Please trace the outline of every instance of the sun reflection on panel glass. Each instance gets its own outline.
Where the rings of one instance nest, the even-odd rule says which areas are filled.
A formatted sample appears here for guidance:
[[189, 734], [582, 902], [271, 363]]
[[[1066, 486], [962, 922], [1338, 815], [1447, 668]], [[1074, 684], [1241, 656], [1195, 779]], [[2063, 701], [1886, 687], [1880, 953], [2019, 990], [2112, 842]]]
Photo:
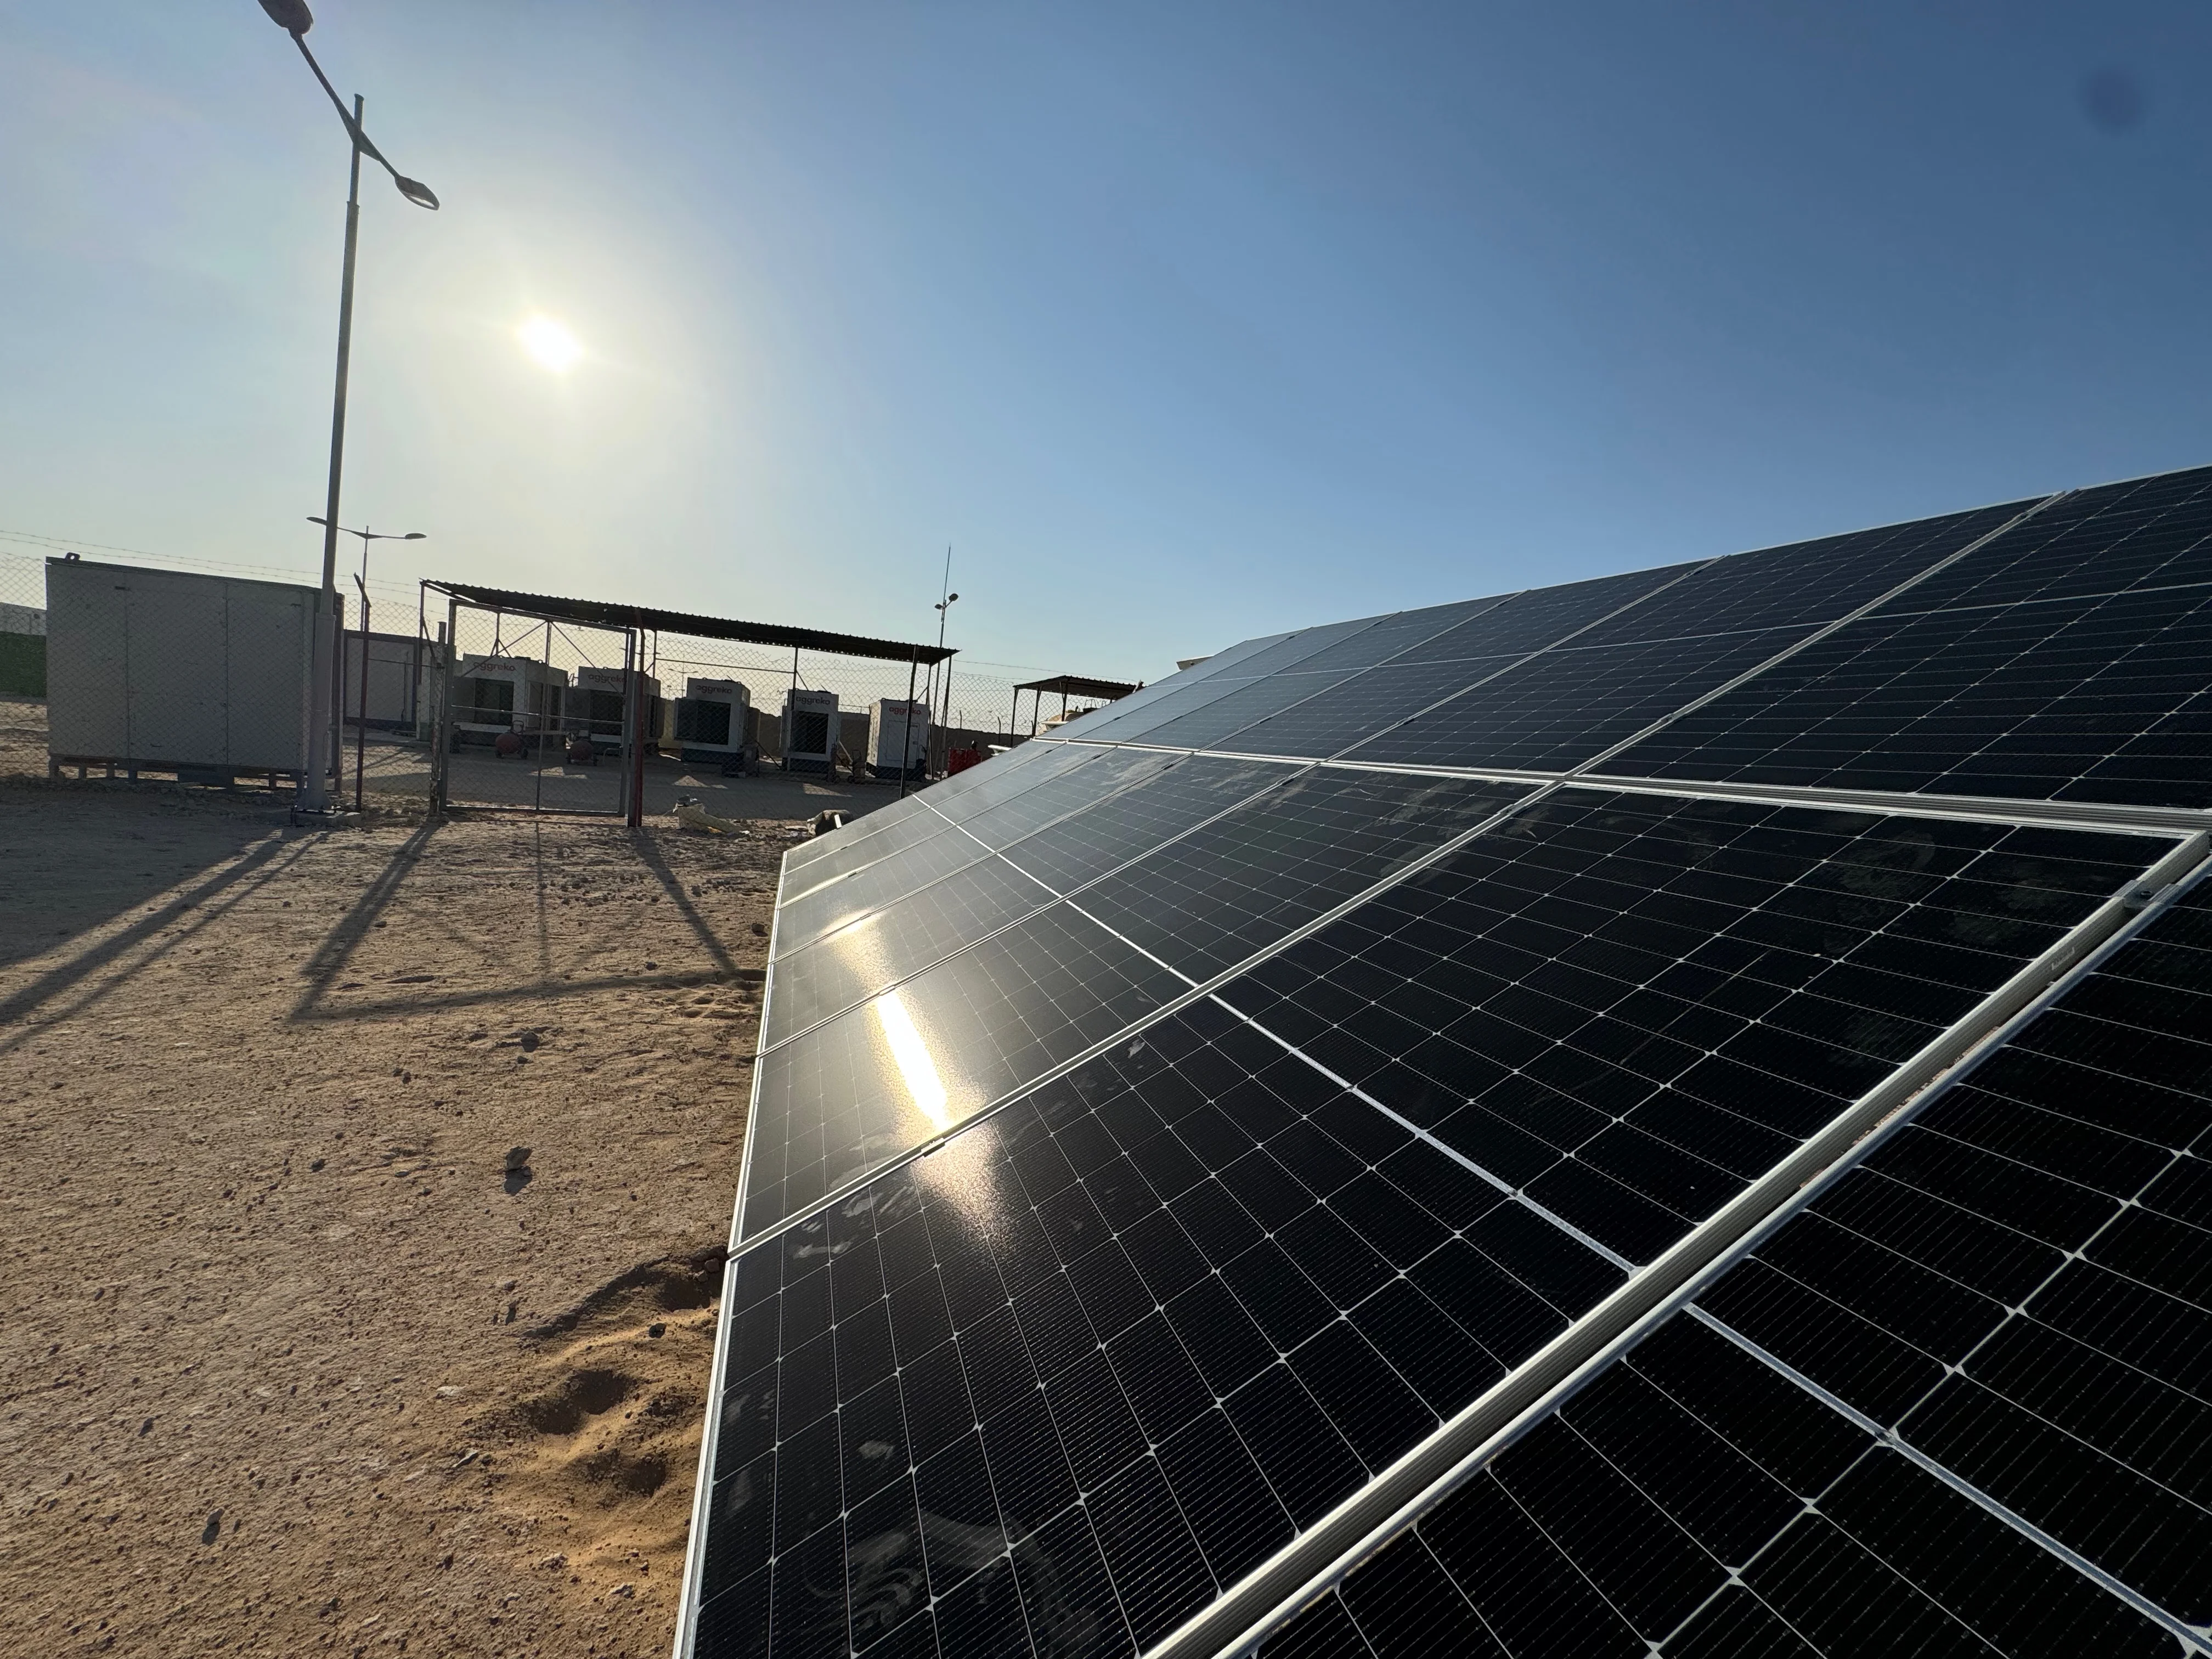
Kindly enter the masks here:
[[875, 1003], [876, 1015], [914, 1105], [936, 1129], [944, 1130], [951, 1120], [948, 1107], [948, 1096], [918, 1030], [896, 991], [881, 995]]

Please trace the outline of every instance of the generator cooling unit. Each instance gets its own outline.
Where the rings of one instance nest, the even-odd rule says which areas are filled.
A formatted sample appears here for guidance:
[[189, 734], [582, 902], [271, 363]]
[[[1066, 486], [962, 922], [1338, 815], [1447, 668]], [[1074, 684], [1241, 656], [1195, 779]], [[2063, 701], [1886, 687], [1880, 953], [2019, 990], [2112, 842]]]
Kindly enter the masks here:
[[873, 775], [883, 778], [902, 777], [918, 781], [926, 777], [930, 729], [929, 707], [922, 702], [882, 697], [871, 705], [867, 743], [867, 761]]
[[685, 683], [684, 695], [676, 702], [674, 710], [675, 741], [684, 763], [719, 765], [742, 750], [747, 740], [750, 697], [747, 685], [735, 680], [690, 678]]
[[[625, 671], [620, 668], [585, 666], [576, 670], [575, 684], [568, 694], [566, 728], [571, 735], [586, 735], [596, 748], [611, 753], [621, 750], [629, 737], [625, 690]], [[659, 680], [650, 676], [638, 676], [646, 700], [642, 742], [648, 753], [657, 749], [667, 736], [668, 710]]]
[[833, 754], [839, 737], [839, 713], [836, 695], [823, 690], [795, 689], [787, 693], [782, 720], [783, 764], [787, 771], [827, 775], [832, 770]]
[[511, 732], [532, 738], [559, 729], [569, 684], [567, 672], [526, 656], [463, 655], [454, 683], [453, 723], [455, 744], [493, 744], [501, 735]]

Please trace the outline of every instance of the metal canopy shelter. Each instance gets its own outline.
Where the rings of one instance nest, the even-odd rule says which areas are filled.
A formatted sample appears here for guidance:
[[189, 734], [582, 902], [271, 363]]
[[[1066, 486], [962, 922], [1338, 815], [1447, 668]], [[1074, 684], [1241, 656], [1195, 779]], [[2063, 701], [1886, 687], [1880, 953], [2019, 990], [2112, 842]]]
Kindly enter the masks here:
[[1032, 735], [1036, 733], [1039, 723], [1042, 696], [1048, 694], [1060, 694], [1062, 702], [1061, 714], [1066, 714], [1069, 696], [1087, 696], [1109, 702], [1127, 696], [1141, 687], [1141, 684], [1121, 683], [1069, 675], [1062, 675], [1015, 685], [1010, 726], [1018, 725], [1019, 696], [1024, 691], [1033, 693]]
[[[556, 597], [445, 580], [425, 580], [421, 586], [448, 598], [448, 617], [443, 637], [448, 643], [444, 671], [448, 682], [459, 660], [459, 608], [464, 605], [522, 617], [547, 626], [550, 662], [551, 627], [562, 623], [611, 630], [624, 635], [623, 808], [626, 823], [634, 829], [642, 822], [646, 755], [652, 745], [646, 732], [643, 678], [647, 658], [643, 637], [648, 631], [787, 648], [792, 653], [792, 686], [799, 686], [800, 650], [908, 664], [908, 705], [919, 667], [939, 665], [957, 653], [954, 648], [705, 616], [643, 605]], [[434, 810], [444, 811], [450, 783], [449, 757], [453, 741], [453, 707], [450, 693], [441, 693], [439, 733], [433, 755], [431, 793]]]
[[[424, 586], [478, 606], [527, 612], [534, 617], [612, 629], [646, 629], [696, 637], [814, 650], [850, 656], [933, 665], [957, 653], [955, 648], [900, 642], [820, 630], [714, 617], [634, 605], [560, 598], [433, 580]], [[1073, 688], [1103, 683], [1070, 682]], [[1118, 688], [1112, 695], [1125, 695], [1128, 688]]]

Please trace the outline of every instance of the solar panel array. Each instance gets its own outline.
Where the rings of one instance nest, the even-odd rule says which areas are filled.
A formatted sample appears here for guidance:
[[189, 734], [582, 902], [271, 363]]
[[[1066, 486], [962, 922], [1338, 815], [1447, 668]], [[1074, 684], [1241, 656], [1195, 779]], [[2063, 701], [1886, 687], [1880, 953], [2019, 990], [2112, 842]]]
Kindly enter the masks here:
[[2212, 901], [2193, 893], [2212, 819], [2212, 469], [2081, 491], [1753, 553], [1254, 640], [792, 853], [782, 878], [678, 1650], [711, 1656], [1508, 1655], [2211, 1652], [2212, 1206]]

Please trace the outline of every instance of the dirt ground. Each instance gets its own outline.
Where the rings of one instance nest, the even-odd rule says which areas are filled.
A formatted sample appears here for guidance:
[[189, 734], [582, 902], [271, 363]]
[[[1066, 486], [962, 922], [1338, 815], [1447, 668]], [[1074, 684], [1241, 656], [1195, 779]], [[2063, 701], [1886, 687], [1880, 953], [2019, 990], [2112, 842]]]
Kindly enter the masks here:
[[762, 822], [749, 839], [512, 817], [429, 823], [394, 811], [348, 830], [295, 830], [270, 798], [164, 786], [46, 781], [42, 708], [0, 702], [0, 1650], [9, 1653], [660, 1656], [672, 1642], [722, 1256], [736, 1186], [769, 915], [787, 825]]

